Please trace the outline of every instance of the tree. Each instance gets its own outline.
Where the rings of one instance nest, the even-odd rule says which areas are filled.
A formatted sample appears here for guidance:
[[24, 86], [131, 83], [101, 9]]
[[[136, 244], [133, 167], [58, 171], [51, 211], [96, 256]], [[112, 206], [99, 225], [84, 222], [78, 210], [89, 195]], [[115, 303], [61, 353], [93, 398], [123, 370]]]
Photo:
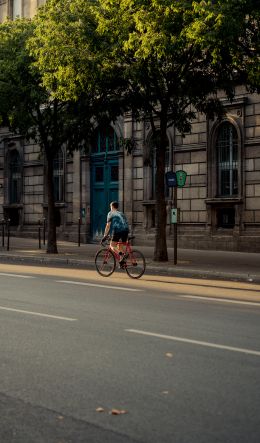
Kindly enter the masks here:
[[38, 35], [42, 43], [38, 65], [44, 69], [50, 60], [51, 72], [43, 72], [44, 85], [51, 87], [55, 83], [56, 98], [78, 98], [83, 91], [88, 91], [94, 81], [89, 75], [89, 67], [94, 59], [98, 70], [99, 95], [104, 95], [104, 87], [109, 85], [106, 101], [108, 108], [114, 105], [115, 115], [131, 108], [135, 117], [149, 119], [153, 133], [153, 139], [156, 145], [156, 235], [154, 256], [155, 260], [164, 261], [168, 260], [166, 236], [166, 207], [164, 191], [165, 155], [167, 144], [167, 128], [173, 125], [184, 135], [190, 128], [196, 112], [204, 112], [210, 118], [223, 112], [218, 96], [218, 89], [223, 88], [231, 100], [234, 95], [235, 86], [240, 82], [250, 83], [254, 88], [257, 54], [255, 49], [259, 41], [257, 37], [259, 13], [255, 16], [251, 9], [257, 11], [257, 0], [190, 1], [186, 0], [100, 0], [96, 2], [81, 0], [49, 0], [47, 31]]
[[52, 89], [44, 87], [40, 72], [34, 63], [36, 58], [29, 54], [28, 41], [33, 35], [36, 25], [36, 21], [23, 19], [23, 20], [8, 21], [0, 25], [0, 114], [2, 118], [2, 123], [8, 125], [12, 132], [18, 132], [28, 140], [33, 139], [40, 146], [46, 157], [47, 171], [48, 205], [48, 234], [47, 253], [57, 253], [54, 192], [53, 171], [53, 161], [59, 150], [64, 146], [71, 151], [80, 147], [83, 140], [87, 138], [90, 127], [90, 108], [91, 94], [86, 94], [77, 102], [61, 101], [54, 96]]
[[257, 1], [231, 0], [214, 1], [160, 0], [149, 1], [145, 0], [100, 0], [97, 12], [101, 34], [110, 41], [110, 50], [106, 58], [105, 64], [124, 66], [128, 85], [128, 95], [130, 90], [136, 99], [136, 105], [132, 99], [133, 105], [139, 113], [150, 120], [156, 147], [156, 238], [154, 260], [167, 261], [166, 227], [166, 210], [164, 190], [165, 160], [165, 153], [167, 145], [167, 128], [173, 125], [184, 135], [189, 130], [196, 111], [205, 113], [210, 119], [215, 115], [221, 116], [223, 112], [218, 96], [218, 89], [223, 89], [232, 101], [236, 85], [241, 82], [250, 83], [254, 87], [257, 58], [259, 74], [259, 32], [259, 11]]

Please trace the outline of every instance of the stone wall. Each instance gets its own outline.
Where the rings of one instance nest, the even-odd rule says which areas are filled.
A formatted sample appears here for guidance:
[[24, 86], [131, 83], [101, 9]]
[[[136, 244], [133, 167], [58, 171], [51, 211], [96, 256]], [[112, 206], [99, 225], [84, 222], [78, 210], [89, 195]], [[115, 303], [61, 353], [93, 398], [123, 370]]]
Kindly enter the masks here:
[[[216, 215], [217, 208], [226, 205], [229, 199], [221, 198], [216, 198], [216, 184], [213, 183], [216, 178], [215, 165], [213, 161], [216, 157], [212, 134], [218, 120], [207, 122], [206, 117], [200, 113], [192, 124], [191, 131], [183, 137], [177, 132], [173, 136], [173, 170], [183, 170], [187, 172], [187, 178], [185, 186], [178, 189], [177, 195], [179, 212], [179, 222], [178, 227], [180, 247], [203, 248], [237, 250], [260, 251], [260, 99], [258, 94], [249, 94], [245, 87], [239, 87], [233, 103], [228, 102], [221, 91], [219, 95], [226, 109], [226, 119], [235, 124], [239, 132], [239, 194], [236, 198], [230, 199], [230, 204], [235, 210], [235, 225], [233, 229], [223, 229], [217, 226]], [[140, 124], [134, 127], [134, 135], [139, 147], [134, 157], [133, 178], [133, 188], [134, 228], [140, 243], [154, 242], [154, 231], [151, 219], [155, 204], [149, 196], [149, 172], [143, 161], [143, 154], [147, 147], [147, 133], [146, 129], [150, 126], [144, 123], [142, 128]], [[172, 229], [168, 225], [168, 242], [172, 245]], [[166, 198], [168, 207], [172, 207], [173, 201], [171, 196]], [[143, 187], [139, 186], [142, 177]]]
[[3, 22], [9, 14], [8, 5], [8, 0], [0, 0], [0, 22]]
[[244, 218], [244, 224], [246, 232], [249, 233], [253, 231], [260, 230], [260, 100], [258, 95], [254, 94], [249, 97], [249, 104], [246, 109], [245, 126], [246, 135], [245, 142], [245, 194], [246, 200]]
[[[21, 2], [21, 7], [22, 17], [32, 17], [34, 16], [36, 12], [38, 7], [45, 3], [45, 0], [20, 0]], [[8, 17], [12, 17], [12, 2], [9, 0], [0, 0], [0, 21], [2, 22]]]

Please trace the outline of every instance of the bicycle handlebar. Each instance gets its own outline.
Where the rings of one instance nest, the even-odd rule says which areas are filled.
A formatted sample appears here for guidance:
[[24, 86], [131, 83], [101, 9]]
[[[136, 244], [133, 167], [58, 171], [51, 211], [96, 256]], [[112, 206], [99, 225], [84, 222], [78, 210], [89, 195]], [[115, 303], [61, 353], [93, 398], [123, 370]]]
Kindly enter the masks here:
[[103, 241], [102, 239], [100, 242], [100, 244], [104, 247], [106, 247], [108, 243], [107, 240]]

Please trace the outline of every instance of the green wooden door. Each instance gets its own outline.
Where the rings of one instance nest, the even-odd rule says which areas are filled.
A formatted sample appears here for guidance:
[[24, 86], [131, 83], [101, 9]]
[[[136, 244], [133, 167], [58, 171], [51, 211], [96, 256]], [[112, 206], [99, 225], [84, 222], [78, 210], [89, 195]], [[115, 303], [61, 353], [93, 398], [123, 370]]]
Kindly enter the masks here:
[[92, 239], [98, 239], [102, 238], [104, 231], [106, 222], [107, 214], [110, 209], [109, 205], [111, 201], [118, 200], [118, 159], [112, 159], [107, 159], [106, 162], [94, 161], [92, 164], [92, 199], [91, 203], [92, 225]]
[[109, 203], [112, 201], [118, 200], [119, 178], [119, 164], [118, 155], [119, 147], [117, 137], [113, 128], [109, 127], [102, 129], [98, 128], [96, 132], [92, 143], [91, 166], [91, 226], [92, 238], [95, 240], [99, 240], [103, 235], [105, 227], [107, 215], [110, 209]]

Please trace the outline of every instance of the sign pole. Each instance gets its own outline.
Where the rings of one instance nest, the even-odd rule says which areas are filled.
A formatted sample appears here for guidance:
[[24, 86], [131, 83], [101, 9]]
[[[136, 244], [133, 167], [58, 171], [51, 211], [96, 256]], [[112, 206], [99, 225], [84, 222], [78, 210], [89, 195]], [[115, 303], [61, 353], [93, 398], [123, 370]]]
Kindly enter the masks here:
[[[178, 226], [177, 222], [175, 223], [174, 224], [174, 265], [178, 264], [177, 263], [177, 226]], [[177, 186], [173, 188], [174, 190], [174, 208], [177, 208]]]
[[174, 265], [178, 264], [177, 263], [177, 237], [178, 229], [177, 231], [178, 222], [178, 218], [177, 195], [177, 189], [178, 187], [182, 187], [185, 185], [187, 174], [184, 170], [179, 170], [175, 172], [173, 171], [169, 171], [165, 174], [167, 186], [172, 188], [174, 189], [173, 200], [174, 208], [171, 208], [171, 221], [174, 225]]

